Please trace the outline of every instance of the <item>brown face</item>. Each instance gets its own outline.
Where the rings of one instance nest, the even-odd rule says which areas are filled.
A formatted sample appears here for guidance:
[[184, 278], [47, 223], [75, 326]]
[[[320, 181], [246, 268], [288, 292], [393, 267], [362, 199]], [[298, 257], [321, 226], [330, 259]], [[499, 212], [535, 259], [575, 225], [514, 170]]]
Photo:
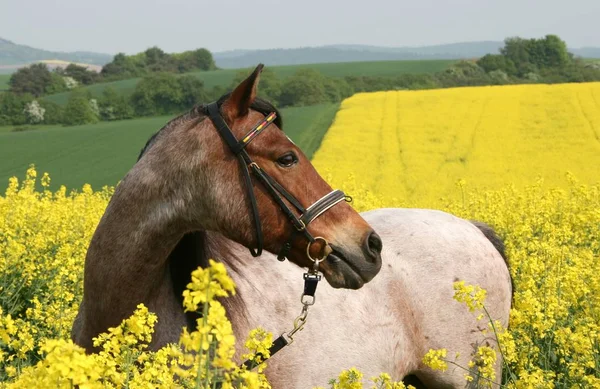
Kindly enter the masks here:
[[[333, 251], [318, 267], [332, 287], [357, 289], [373, 278], [380, 271], [382, 243], [380, 238], [359, 214], [346, 201], [337, 204], [308, 225], [311, 236], [325, 238]], [[273, 123], [245, 148], [252, 160], [296, 198], [306, 209], [333, 189], [322, 179], [300, 149]], [[242, 195], [245, 199], [240, 202], [231, 200], [229, 208], [234, 207], [233, 202], [240, 204], [232, 214], [243, 216], [244, 222], [236, 222], [233, 216], [219, 228], [224, 234], [251, 248], [256, 244], [254, 226], [249, 216], [250, 211], [248, 197], [241, 174], [242, 168], [223, 141], [213, 147], [214, 159], [222, 152], [220, 160], [228, 165], [226, 169], [231, 175], [231, 183], [239, 182], [240, 188], [229, 192], [229, 199]], [[260, 67], [254, 73], [237, 88], [222, 106], [223, 115], [236, 138], [240, 139], [266, 116], [249, 108], [255, 96]], [[265, 249], [276, 254], [292, 234], [294, 227], [262, 184], [253, 179], [262, 227]], [[296, 234], [288, 258], [301, 267], [311, 267], [312, 263], [307, 254], [308, 239], [302, 234]], [[310, 247], [310, 255], [316, 258], [322, 257], [324, 246], [320, 240]]]

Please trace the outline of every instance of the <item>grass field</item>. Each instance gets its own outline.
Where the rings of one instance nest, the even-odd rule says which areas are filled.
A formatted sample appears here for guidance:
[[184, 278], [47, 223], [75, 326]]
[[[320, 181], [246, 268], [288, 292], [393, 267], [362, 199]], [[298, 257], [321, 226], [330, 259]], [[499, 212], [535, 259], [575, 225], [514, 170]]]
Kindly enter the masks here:
[[[29, 164], [34, 163], [39, 171], [49, 172], [55, 184], [63, 184], [70, 188], [79, 188], [85, 183], [89, 183], [96, 189], [104, 185], [115, 185], [135, 162], [139, 152], [149, 137], [163, 126], [172, 116], [113, 122], [102, 122], [97, 124], [72, 127], [50, 126], [38, 127], [34, 130], [19, 132], [9, 132], [13, 127], [0, 127], [0, 186], [4, 186], [12, 175], [20, 176]], [[314, 106], [282, 109], [285, 131], [305, 152], [310, 158], [319, 145], [324, 134], [332, 122], [339, 105], [334, 103]]]
[[[281, 66], [271, 67], [280, 77], [284, 78], [294, 74], [299, 68], [313, 68], [328, 76], [341, 77], [353, 75], [358, 76], [392, 76], [407, 73], [433, 73], [444, 69], [454, 62], [454, 60], [423, 60], [419, 61], [388, 61], [366, 62], [335, 63]], [[227, 87], [241, 69], [225, 69], [215, 71], [190, 73], [202, 80], [208, 89], [218, 86]], [[92, 85], [85, 88], [98, 97], [106, 87], [111, 86], [121, 93], [132, 94], [139, 78]], [[45, 99], [61, 104], [66, 104], [70, 92], [66, 92], [45, 97]]]
[[9, 74], [0, 74], [0, 91], [8, 90], [9, 84], [8, 86], [8, 82], [9, 80], [11, 75]]

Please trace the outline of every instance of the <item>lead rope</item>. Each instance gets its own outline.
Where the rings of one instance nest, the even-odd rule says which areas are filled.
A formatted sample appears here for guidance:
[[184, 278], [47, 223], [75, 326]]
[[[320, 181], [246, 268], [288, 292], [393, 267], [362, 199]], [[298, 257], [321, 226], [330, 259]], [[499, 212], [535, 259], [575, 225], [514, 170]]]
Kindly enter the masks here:
[[[314, 242], [309, 242], [307, 249], [308, 258], [313, 262], [313, 267], [303, 274], [304, 284], [304, 289], [300, 299], [302, 306], [301, 313], [295, 319], [293, 323], [293, 328], [289, 331], [282, 333], [273, 343], [269, 349], [269, 357], [265, 357], [263, 353], [258, 353], [251, 359], [245, 361], [240, 367], [250, 370], [264, 362], [285, 347], [293, 343], [295, 334], [303, 330], [306, 323], [310, 306], [314, 305], [316, 300], [315, 294], [318, 284], [322, 277], [318, 270], [320, 264], [329, 254], [331, 249], [326, 239], [322, 237], [316, 237]], [[320, 259], [314, 258], [310, 255], [310, 246], [315, 242], [321, 240], [326, 244], [323, 250], [324, 255]]]

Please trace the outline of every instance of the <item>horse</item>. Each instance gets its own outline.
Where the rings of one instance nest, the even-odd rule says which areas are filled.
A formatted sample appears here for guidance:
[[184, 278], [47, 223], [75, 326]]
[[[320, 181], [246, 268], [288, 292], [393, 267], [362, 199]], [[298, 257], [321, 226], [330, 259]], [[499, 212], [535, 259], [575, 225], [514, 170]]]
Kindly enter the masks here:
[[[190, 324], [180, 303], [180, 294], [174, 285], [170, 255], [184, 235], [196, 231], [214, 231], [248, 248], [252, 256], [259, 256], [264, 248], [302, 267], [312, 268], [321, 261], [319, 269], [329, 284], [337, 288], [358, 289], [375, 277], [381, 268], [381, 238], [347, 202], [348, 198], [339, 190], [335, 191], [322, 179], [300, 149], [283, 133], [276, 109], [256, 96], [262, 63], [231, 92], [212, 104], [199, 106], [167, 123], [152, 139], [151, 145], [118, 185], [92, 237], [85, 259], [83, 297], [71, 331], [71, 339], [90, 353], [98, 351], [93, 344], [93, 338], [130, 316], [139, 303], [144, 303], [158, 318], [150, 348], [155, 350], [169, 343], [177, 343], [182, 328]], [[327, 255], [337, 261], [322, 261]]]
[[[490, 226], [482, 222], [465, 220], [441, 211], [422, 209], [400, 209], [386, 208], [362, 213], [363, 218], [377, 231], [383, 242], [382, 267], [377, 277], [359, 290], [337, 289], [328, 284], [320, 285], [303, 330], [295, 335], [293, 343], [267, 360], [266, 376], [273, 388], [299, 389], [324, 387], [344, 369], [356, 367], [368, 378], [386, 372], [396, 381], [403, 381], [418, 388], [452, 388], [475, 387], [478, 380], [468, 383], [464, 376], [478, 345], [489, 345], [499, 350], [495, 334], [482, 332], [488, 326], [485, 320], [479, 321], [465, 305], [454, 300], [453, 282], [461, 280], [488, 290], [485, 305], [492, 319], [507, 327], [512, 298], [512, 284], [503, 242]], [[223, 300], [237, 339], [244, 339], [250, 330], [260, 326], [276, 336], [289, 329], [297, 316], [303, 291], [302, 270], [290, 262], [276, 263], [274, 254], [266, 253], [258, 260], [251, 258], [245, 248], [220, 234], [208, 231], [185, 234], [170, 256], [174, 286], [181, 292], [190, 279], [190, 272], [198, 267], [207, 267], [209, 258], [222, 261], [236, 285], [236, 294]], [[448, 359], [454, 362], [446, 371], [433, 370], [423, 364], [422, 360], [428, 349], [448, 349]], [[502, 378], [502, 359], [500, 355], [495, 366], [496, 382]], [[195, 319], [190, 312], [189, 322], [191, 329]], [[244, 351], [239, 341], [236, 356]]]
[[[488, 343], [495, 346], [495, 338], [481, 331], [485, 324], [477, 321], [465, 306], [453, 300], [453, 282], [460, 279], [487, 289], [486, 307], [493, 318], [506, 325], [511, 304], [512, 286], [501, 239], [484, 223], [468, 221], [439, 211], [406, 209], [380, 209], [360, 214], [360, 220], [364, 259], [348, 259], [337, 243], [321, 264], [327, 283], [320, 287], [303, 330], [295, 334], [293, 343], [271, 358], [265, 372], [273, 388], [302, 388], [324, 386], [344, 368], [357, 367], [368, 377], [387, 371], [394, 380], [403, 380], [420, 388], [456, 388], [465, 386], [464, 373], [458, 366], [466, 366], [475, 346]], [[183, 313], [182, 293], [194, 268], [207, 266], [209, 257], [223, 262], [236, 284], [237, 294], [223, 300], [237, 339], [243, 339], [250, 329], [260, 326], [278, 335], [297, 318], [303, 292], [301, 267], [311, 266], [310, 253], [289, 257], [291, 261], [276, 263], [274, 254], [281, 244], [271, 244], [258, 260], [247, 249], [250, 243], [250, 219], [242, 221], [246, 239], [238, 239], [225, 228], [198, 228], [175, 236], [155, 257], [143, 243], [138, 246], [145, 255], [130, 283], [145, 286], [149, 297], [144, 300], [160, 316], [151, 349], [177, 340], [184, 325], [193, 330], [196, 317], [194, 313]], [[94, 299], [102, 298], [103, 286], [97, 283], [85, 283], [84, 300], [73, 328], [73, 337], [82, 344], [92, 333], [107, 325], [91, 327], [89, 316], [105, 320], [86, 311], [99, 312]], [[140, 154], [138, 163], [143, 165], [148, 158], [173, 149], [159, 146], [164, 131], [171, 132], [179, 125], [192, 132], [204, 118], [184, 116], [170, 123], [150, 139]], [[446, 372], [430, 370], [421, 361], [428, 349], [443, 347], [459, 356]], [[98, 267], [104, 268], [103, 276], [122, 280], [127, 269], [117, 267], [110, 275], [110, 256], [97, 258], [93, 251], [90, 268], [86, 257], [86, 281]], [[250, 122], [260, 119], [275, 109], [256, 97], [255, 91], [249, 94], [249, 115], [256, 116]], [[126, 309], [105, 311], [121, 318], [135, 307], [129, 296], [111, 290], [114, 303], [127, 305]], [[356, 219], [343, 202], [327, 211], [318, 222], [328, 221], [341, 211]], [[160, 275], [153, 284], [136, 281], [148, 268], [160, 267]], [[137, 180], [156, 181], [158, 176], [151, 171], [142, 171], [135, 176]], [[229, 159], [225, 145], [214, 140], [222, 158]], [[229, 179], [238, 183], [235, 195], [240, 198], [242, 177]], [[299, 150], [294, 148], [302, 163], [309, 164]], [[278, 225], [279, 236], [271, 236], [273, 241], [286, 235]], [[285, 182], [294, 194], [297, 190], [291, 180]], [[270, 217], [276, 218], [277, 208], [272, 204]], [[165, 204], [161, 204], [151, 215], [160, 213]], [[237, 206], [236, 218], [243, 212], [243, 207]], [[501, 366], [498, 362], [495, 373], [500, 377]], [[145, 199], [136, 197], [130, 207]], [[309, 198], [307, 204], [319, 198], [320, 194]], [[138, 256], [137, 251], [128, 251], [128, 255]], [[145, 237], [141, 232], [134, 235], [139, 239]], [[144, 244], [155, 242], [152, 236]], [[222, 104], [232, 97], [222, 97]], [[115, 216], [123, 216], [125, 208]], [[118, 250], [128, 246], [126, 241]], [[347, 228], [342, 234], [353, 231]], [[118, 288], [121, 284], [110, 282]]]

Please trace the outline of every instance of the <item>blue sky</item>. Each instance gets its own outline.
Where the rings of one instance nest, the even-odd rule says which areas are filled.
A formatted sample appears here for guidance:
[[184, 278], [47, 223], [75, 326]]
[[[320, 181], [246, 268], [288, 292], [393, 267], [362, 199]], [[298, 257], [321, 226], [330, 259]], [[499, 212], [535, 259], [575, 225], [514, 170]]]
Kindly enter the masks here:
[[225, 0], [201, 1], [165, 0], [30, 0], [26, 1], [0, 0], [0, 37], [39, 48], [63, 51], [84, 50], [109, 53], [123, 52], [136, 53], [156, 44], [170, 53], [204, 46], [212, 51], [239, 49], [284, 48], [344, 43], [389, 46], [411, 46], [482, 40], [502, 40], [508, 36], [539, 37], [552, 32], [564, 38], [570, 47], [600, 46], [600, 0], [369, 0], [321, 1]]

